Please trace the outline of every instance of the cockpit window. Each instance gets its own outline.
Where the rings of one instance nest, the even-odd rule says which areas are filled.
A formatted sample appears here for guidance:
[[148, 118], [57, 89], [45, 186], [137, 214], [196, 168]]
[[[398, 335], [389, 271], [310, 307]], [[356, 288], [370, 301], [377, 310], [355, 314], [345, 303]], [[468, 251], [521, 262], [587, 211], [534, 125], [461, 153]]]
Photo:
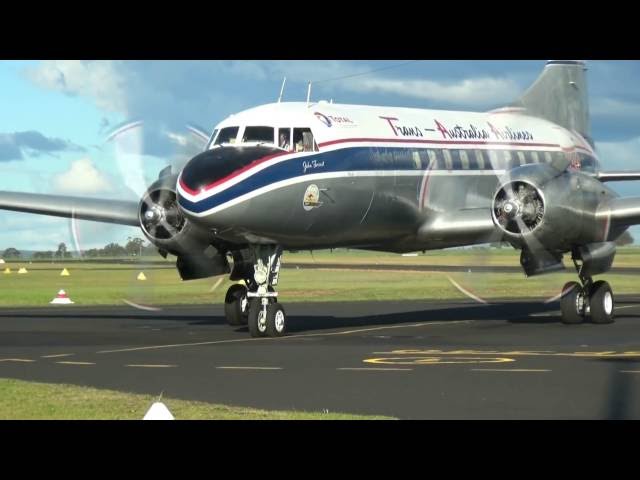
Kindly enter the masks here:
[[318, 151], [318, 148], [311, 131], [309, 128], [294, 128], [293, 133], [294, 150], [297, 152], [309, 152]]
[[274, 127], [258, 126], [249, 126], [245, 128], [245, 129], [242, 141], [244, 143], [257, 142], [274, 144]]
[[227, 127], [222, 129], [221, 129], [215, 141], [215, 145], [219, 145], [225, 143], [235, 143], [239, 128], [240, 127]]
[[214, 130], [210, 137], [206, 147], [206, 150], [210, 149], [213, 145], [217, 134], [218, 133], [218, 129], [214, 129]]

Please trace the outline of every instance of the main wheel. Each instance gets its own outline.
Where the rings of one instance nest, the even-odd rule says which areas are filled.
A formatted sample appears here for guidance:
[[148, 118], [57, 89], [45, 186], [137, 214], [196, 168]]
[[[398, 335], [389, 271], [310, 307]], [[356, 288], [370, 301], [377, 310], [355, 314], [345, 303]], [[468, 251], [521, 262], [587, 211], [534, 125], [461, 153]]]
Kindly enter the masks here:
[[578, 324], [584, 322], [585, 302], [585, 294], [580, 284], [576, 282], [568, 282], [563, 288], [560, 303], [562, 318], [562, 322], [566, 324]]
[[265, 315], [264, 309], [260, 298], [252, 298], [249, 306], [248, 323], [249, 331], [252, 337], [264, 337], [267, 333], [267, 315]]
[[247, 290], [245, 286], [237, 284], [233, 284], [228, 290], [225, 297], [225, 316], [229, 325], [234, 326], [247, 325], [248, 305]]
[[590, 310], [592, 322], [598, 324], [609, 324], [614, 322], [614, 306], [615, 304], [612, 290], [609, 284], [604, 281], [598, 281], [593, 284], [590, 293]]
[[284, 335], [286, 331], [286, 315], [283, 306], [277, 302], [269, 305], [267, 311], [267, 332], [270, 337], [279, 337]]

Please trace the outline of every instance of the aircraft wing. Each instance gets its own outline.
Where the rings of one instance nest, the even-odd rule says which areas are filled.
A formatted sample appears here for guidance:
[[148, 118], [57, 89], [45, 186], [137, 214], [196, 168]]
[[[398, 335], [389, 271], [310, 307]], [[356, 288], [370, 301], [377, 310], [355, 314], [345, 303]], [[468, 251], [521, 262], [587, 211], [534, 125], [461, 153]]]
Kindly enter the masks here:
[[99, 199], [53, 195], [12, 192], [0, 191], [0, 209], [62, 217], [132, 226], [140, 226], [138, 215], [138, 202], [128, 201]]
[[615, 198], [598, 210], [598, 215], [609, 216], [612, 225], [616, 227], [630, 226], [640, 224], [640, 197], [624, 197], [620, 198]]
[[502, 241], [502, 233], [493, 222], [490, 208], [479, 208], [477, 209], [465, 209], [435, 214], [418, 230], [418, 238], [425, 241], [429, 241], [432, 245], [451, 245], [460, 246]]
[[640, 172], [636, 171], [610, 171], [606, 172], [598, 172], [595, 177], [602, 182], [621, 181], [627, 181], [640, 180]]

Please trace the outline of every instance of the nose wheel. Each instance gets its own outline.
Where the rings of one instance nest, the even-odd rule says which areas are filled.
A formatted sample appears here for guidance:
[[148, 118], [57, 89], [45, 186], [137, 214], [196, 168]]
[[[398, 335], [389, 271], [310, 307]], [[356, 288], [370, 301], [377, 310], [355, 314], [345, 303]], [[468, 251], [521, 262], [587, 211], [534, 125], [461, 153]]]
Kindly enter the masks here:
[[234, 252], [234, 270], [231, 276], [231, 280], [244, 279], [246, 286], [238, 285], [231, 286], [227, 292], [225, 299], [225, 315], [229, 324], [233, 326], [247, 325], [251, 336], [256, 338], [261, 337], [279, 337], [286, 334], [286, 314], [283, 306], [277, 302], [278, 293], [274, 290], [278, 280], [281, 261], [282, 248], [276, 245], [251, 245], [246, 250]]

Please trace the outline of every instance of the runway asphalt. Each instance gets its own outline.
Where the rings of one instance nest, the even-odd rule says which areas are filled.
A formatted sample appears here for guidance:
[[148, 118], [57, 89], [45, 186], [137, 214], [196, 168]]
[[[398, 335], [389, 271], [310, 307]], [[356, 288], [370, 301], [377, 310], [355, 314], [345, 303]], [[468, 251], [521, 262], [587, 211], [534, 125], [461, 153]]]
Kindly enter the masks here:
[[251, 339], [245, 329], [226, 326], [221, 306], [170, 307], [156, 312], [140, 311], [128, 306], [91, 308], [78, 306], [0, 309], [0, 377], [89, 386], [251, 407], [380, 414], [410, 419], [605, 419], [640, 418], [640, 297], [618, 297], [616, 324], [564, 326], [559, 320], [559, 305], [527, 301], [508, 301], [485, 306], [473, 303], [415, 302], [295, 303], [284, 303], [289, 319], [289, 336], [282, 338]]

